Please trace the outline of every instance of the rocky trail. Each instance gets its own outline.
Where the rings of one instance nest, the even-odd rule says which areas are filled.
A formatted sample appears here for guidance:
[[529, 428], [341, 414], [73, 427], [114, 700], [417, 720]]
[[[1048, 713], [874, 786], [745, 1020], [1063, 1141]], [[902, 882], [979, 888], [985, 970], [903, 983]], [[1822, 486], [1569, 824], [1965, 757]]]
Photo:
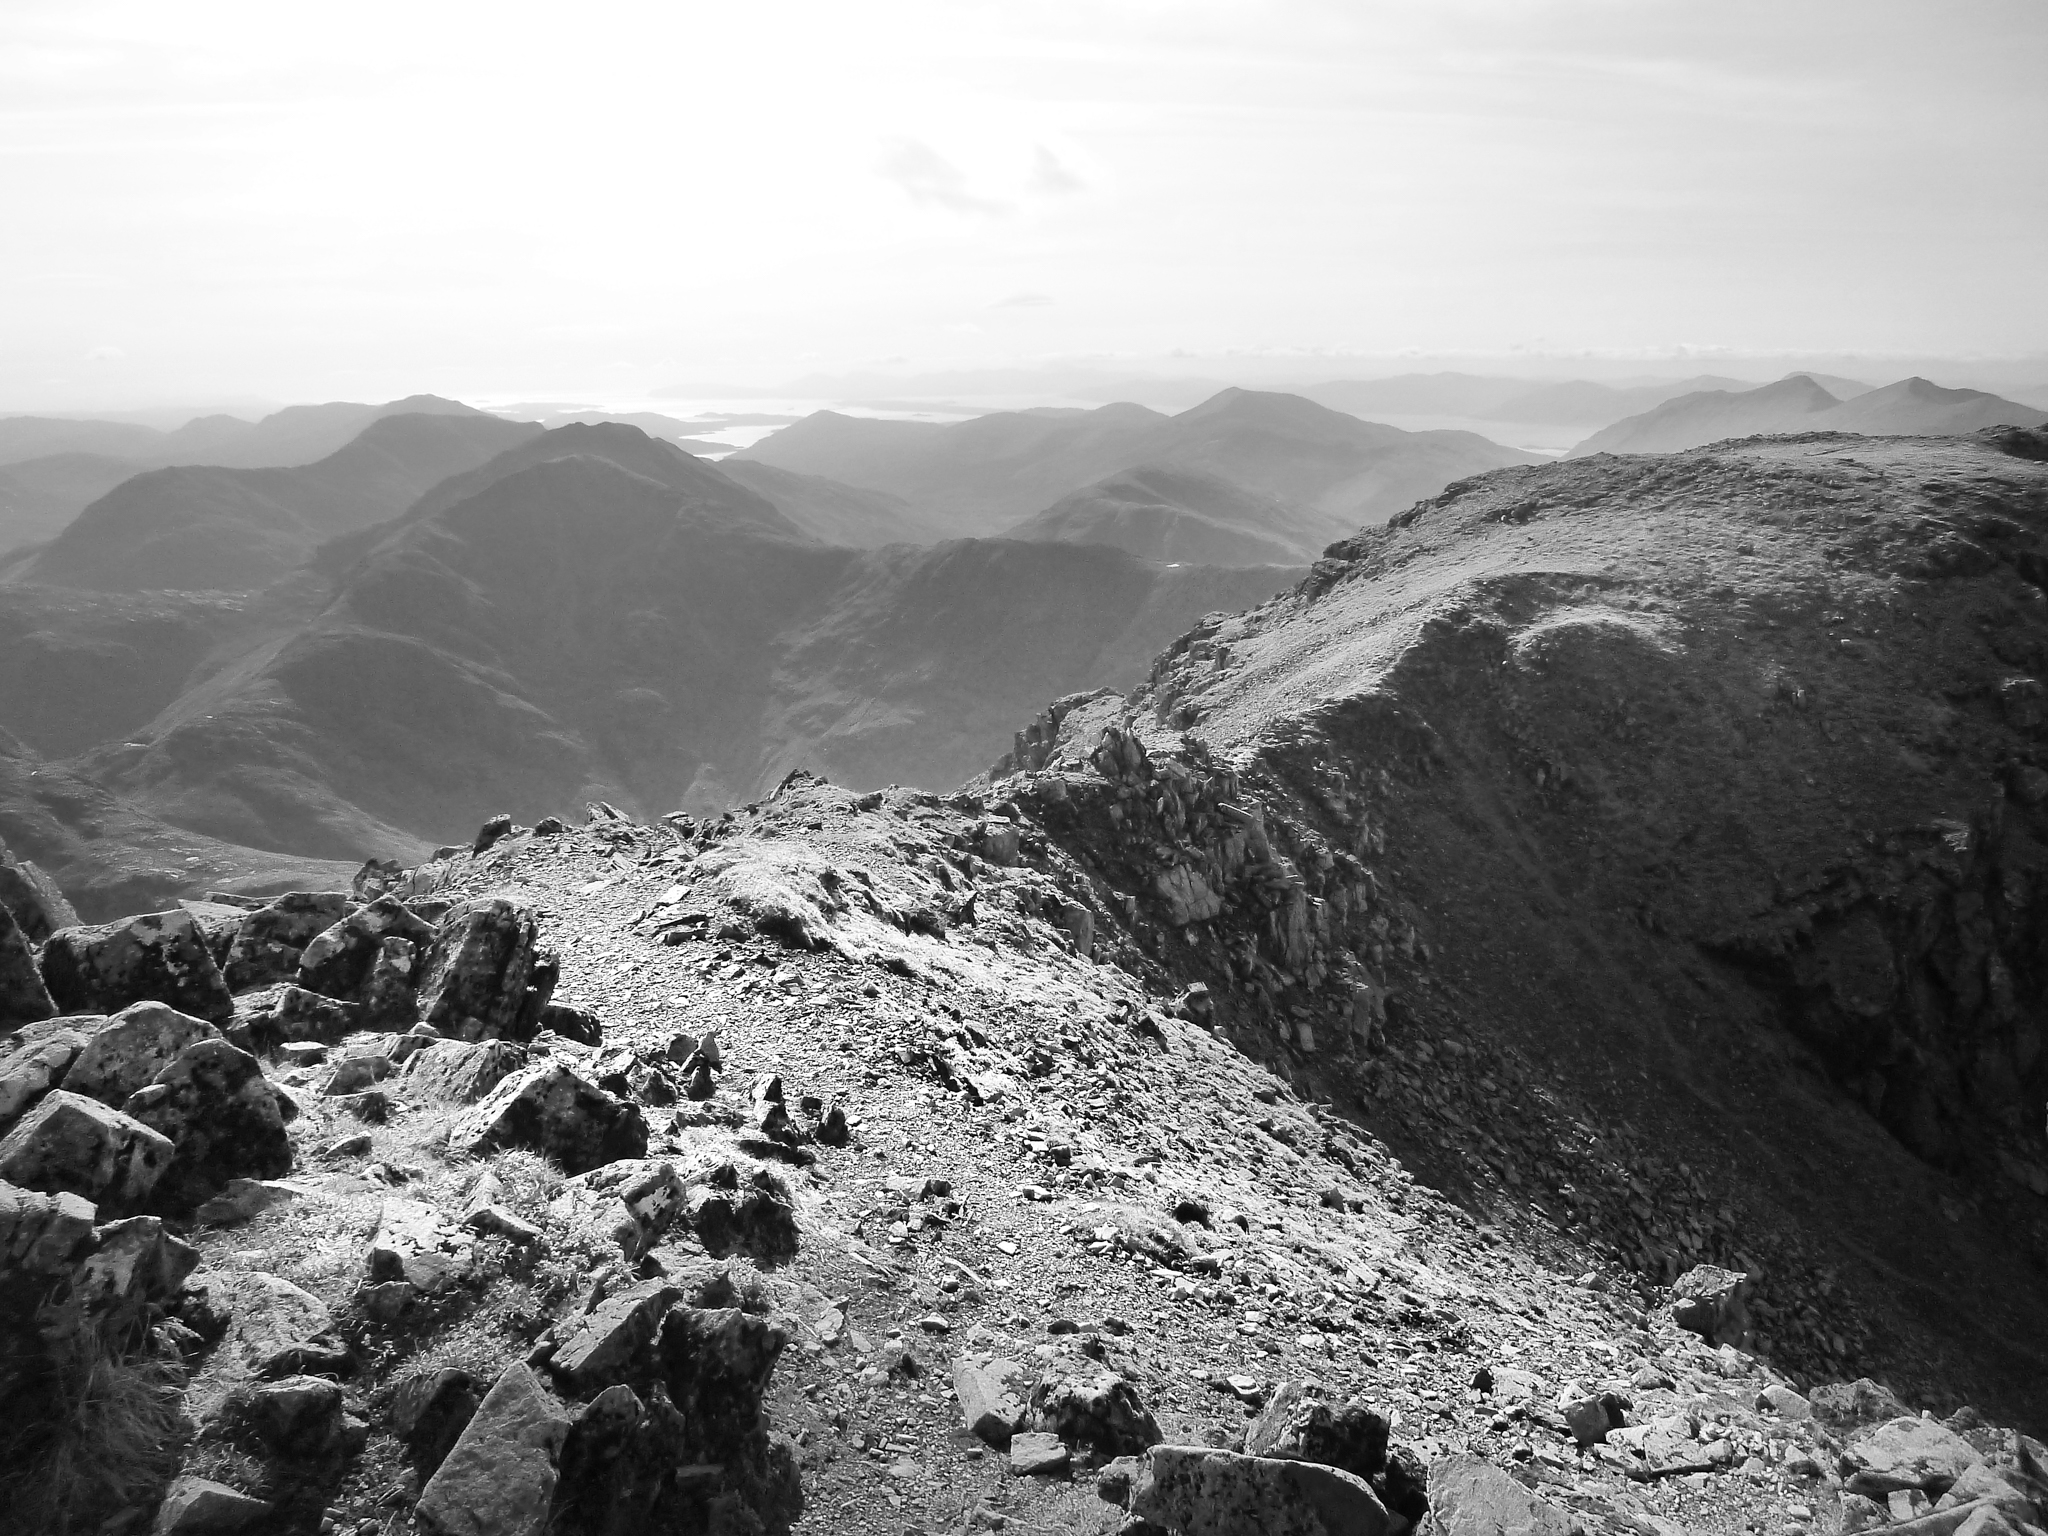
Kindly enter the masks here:
[[[1969, 1413], [1922, 1420], [1872, 1384], [1825, 1388], [1752, 1355], [1755, 1300], [1741, 1274], [1699, 1267], [1673, 1291], [1613, 1267], [1566, 1229], [1501, 1231], [1430, 1190], [1369, 1132], [1243, 1055], [1206, 1022], [1199, 992], [1168, 1006], [1119, 966], [1071, 899], [1072, 859], [1014, 800], [848, 792], [800, 779], [763, 805], [710, 824], [500, 827], [414, 871], [371, 866], [351, 895], [212, 905], [44, 938], [40, 970], [63, 1017], [21, 1025], [0, 1074], [9, 1269], [50, 1287], [11, 1301], [15, 1393], [81, 1351], [154, 1367], [180, 1471], [160, 1509], [133, 1479], [77, 1529], [501, 1532], [560, 1530], [1402, 1530], [1427, 1517], [1443, 1532], [1846, 1530], [1900, 1514], [1914, 1531], [1992, 1530], [1980, 1508], [2033, 1518], [2041, 1447]], [[1426, 1054], [1383, 1037], [1370, 1007], [1340, 1049], [1397, 1073]], [[1591, 1186], [1586, 1200], [1623, 1209], [1632, 1196]]]

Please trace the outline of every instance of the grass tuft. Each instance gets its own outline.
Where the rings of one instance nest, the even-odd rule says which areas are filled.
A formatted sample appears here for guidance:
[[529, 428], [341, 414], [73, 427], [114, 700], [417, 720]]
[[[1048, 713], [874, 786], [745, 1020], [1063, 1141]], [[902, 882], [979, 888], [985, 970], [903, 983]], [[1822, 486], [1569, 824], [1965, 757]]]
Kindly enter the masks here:
[[181, 1410], [182, 1372], [175, 1366], [148, 1357], [119, 1362], [94, 1346], [59, 1364], [44, 1402], [47, 1412], [17, 1420], [0, 1431], [0, 1532], [60, 1536], [95, 1530], [112, 1515], [153, 1505], [174, 1473], [190, 1427]]

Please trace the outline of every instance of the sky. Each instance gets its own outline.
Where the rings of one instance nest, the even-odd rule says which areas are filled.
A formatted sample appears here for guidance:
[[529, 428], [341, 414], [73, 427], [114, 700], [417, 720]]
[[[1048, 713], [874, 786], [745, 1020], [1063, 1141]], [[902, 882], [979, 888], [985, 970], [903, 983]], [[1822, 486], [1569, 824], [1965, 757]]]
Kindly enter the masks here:
[[823, 372], [1088, 366], [1333, 376], [1401, 371], [1401, 359], [1510, 359], [1525, 373], [1698, 372], [1747, 356], [2048, 358], [2048, 7], [2035, 0], [870, 0], [539, 4], [453, 0], [4, 0], [0, 10], [0, 409], [454, 394], [623, 395], [675, 384], [756, 384]]

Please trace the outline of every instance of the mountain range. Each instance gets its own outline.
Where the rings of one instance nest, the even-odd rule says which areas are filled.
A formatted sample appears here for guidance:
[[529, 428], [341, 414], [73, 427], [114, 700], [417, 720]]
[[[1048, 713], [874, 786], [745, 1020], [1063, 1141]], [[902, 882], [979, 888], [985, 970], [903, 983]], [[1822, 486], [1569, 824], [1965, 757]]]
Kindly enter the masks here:
[[1000, 412], [952, 424], [871, 419], [820, 411], [731, 456], [737, 462], [754, 462], [827, 478], [900, 498], [913, 513], [963, 534], [996, 533], [1039, 513], [1072, 492], [1124, 471], [1156, 467], [1221, 476], [1245, 491], [1282, 501], [1338, 530], [1380, 521], [1458, 478], [1536, 459], [1468, 432], [1409, 432], [1362, 421], [1295, 396], [1230, 388], [1173, 417], [1133, 404]]
[[1571, 457], [1597, 453], [1673, 453], [1715, 442], [1755, 435], [1829, 431], [1873, 435], [1946, 435], [2002, 426], [2036, 426], [2048, 419], [2048, 410], [2023, 405], [1983, 391], [1944, 388], [1918, 376], [1850, 395], [1835, 387], [1839, 382], [1795, 373], [1770, 385], [1742, 390], [1710, 389], [1683, 395], [1608, 427], [1571, 449]]

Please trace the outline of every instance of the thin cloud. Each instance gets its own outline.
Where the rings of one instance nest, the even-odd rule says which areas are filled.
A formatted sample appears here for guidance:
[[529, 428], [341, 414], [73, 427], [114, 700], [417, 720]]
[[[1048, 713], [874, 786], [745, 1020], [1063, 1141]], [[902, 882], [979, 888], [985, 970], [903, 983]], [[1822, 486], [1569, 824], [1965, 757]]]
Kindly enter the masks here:
[[998, 301], [989, 307], [997, 309], [1005, 308], [1040, 307], [1050, 305], [1055, 301], [1050, 295], [1034, 292], [1020, 292]]
[[1029, 184], [1030, 190], [1035, 193], [1054, 196], [1069, 195], [1086, 190], [1086, 182], [1067, 167], [1045, 145], [1037, 145], [1035, 151], [1035, 161]]
[[927, 145], [915, 140], [900, 140], [891, 145], [878, 168], [879, 174], [901, 187], [915, 204], [965, 215], [995, 216], [1007, 212], [1007, 205], [969, 192], [966, 174]]

